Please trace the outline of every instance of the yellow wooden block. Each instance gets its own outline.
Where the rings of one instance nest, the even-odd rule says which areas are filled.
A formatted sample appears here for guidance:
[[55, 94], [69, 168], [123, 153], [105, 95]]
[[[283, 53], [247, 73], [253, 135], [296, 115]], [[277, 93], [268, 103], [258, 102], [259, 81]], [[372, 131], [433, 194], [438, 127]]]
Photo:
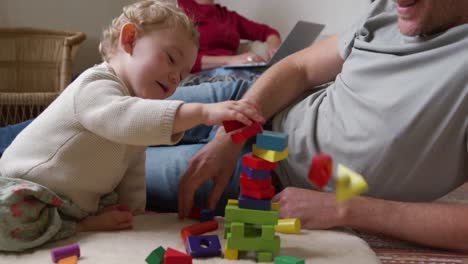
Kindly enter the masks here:
[[275, 227], [275, 231], [279, 233], [292, 234], [299, 234], [301, 230], [301, 223], [299, 219], [295, 218], [289, 218], [287, 219], [280, 219], [279, 218], [278, 223]]
[[225, 249], [224, 252], [224, 257], [225, 259], [234, 260], [238, 260], [238, 250], [230, 249]]
[[336, 198], [337, 202], [342, 202], [347, 200], [364, 192], [368, 190], [368, 185], [363, 176], [362, 176], [343, 165], [338, 163], [336, 186]]
[[280, 152], [272, 150], [268, 150], [259, 148], [258, 149], [254, 143], [252, 150], [254, 156], [261, 158], [270, 162], [277, 162], [286, 158], [287, 158], [288, 154], [288, 148], [286, 148], [282, 151]]
[[69, 256], [71, 257], [64, 258], [59, 260], [58, 263], [59, 264], [76, 264], [78, 260], [78, 257], [76, 256]]
[[278, 202], [272, 202], [271, 205], [271, 210], [276, 211], [280, 210], [279, 209], [279, 205]]
[[228, 201], [227, 205], [238, 205], [238, 200], [232, 199], [228, 199]]

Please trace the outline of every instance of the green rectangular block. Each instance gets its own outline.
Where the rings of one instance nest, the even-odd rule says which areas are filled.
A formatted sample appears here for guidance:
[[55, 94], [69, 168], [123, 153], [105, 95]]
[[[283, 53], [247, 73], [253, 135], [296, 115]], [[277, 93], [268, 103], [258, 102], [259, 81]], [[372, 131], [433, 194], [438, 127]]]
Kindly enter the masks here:
[[275, 226], [271, 225], [262, 225], [261, 228], [261, 238], [265, 240], [267, 240], [274, 239], [275, 235]]
[[272, 262], [273, 260], [273, 256], [271, 252], [257, 252], [256, 255], [257, 262]]
[[275, 238], [270, 240], [264, 240], [260, 238], [250, 238], [236, 239], [232, 238], [230, 234], [229, 234], [227, 239], [226, 248], [231, 249], [245, 251], [252, 251], [277, 252], [280, 248], [280, 240], [279, 236], [275, 236]]
[[231, 224], [231, 237], [237, 239], [244, 238], [244, 223], [238, 222], [234, 222], [232, 223]]
[[225, 220], [232, 222], [240, 222], [253, 224], [264, 225], [276, 225], [278, 222], [278, 211], [267, 211], [239, 208], [236, 206], [231, 205], [227, 205], [225, 211]]
[[159, 264], [163, 263], [165, 253], [165, 249], [161, 246], [151, 252], [147, 257], [145, 260], [148, 264]]
[[[244, 237], [259, 237], [262, 235], [262, 231], [261, 226], [252, 224], [244, 224]], [[227, 239], [227, 234], [231, 233], [231, 224], [233, 223], [226, 223], [224, 229], [224, 238]]]
[[278, 256], [274, 258], [274, 263], [277, 264], [305, 264], [305, 263], [304, 259], [297, 258], [289, 256]]

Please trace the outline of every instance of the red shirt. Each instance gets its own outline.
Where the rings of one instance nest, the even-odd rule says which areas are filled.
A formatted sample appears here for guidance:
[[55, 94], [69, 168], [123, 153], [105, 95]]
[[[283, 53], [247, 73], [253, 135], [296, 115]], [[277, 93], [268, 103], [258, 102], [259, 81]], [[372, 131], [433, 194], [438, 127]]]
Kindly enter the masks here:
[[193, 0], [178, 0], [179, 5], [189, 17], [191, 17], [197, 26], [200, 37], [200, 41], [197, 59], [192, 69], [192, 72], [197, 72], [201, 70], [201, 59], [204, 55], [215, 56], [231, 56], [237, 53], [241, 39], [264, 41], [271, 35], [280, 35], [277, 31], [269, 26], [251, 21], [233, 11], [231, 11], [224, 7], [217, 4], [213, 5], [202, 5], [197, 3]]

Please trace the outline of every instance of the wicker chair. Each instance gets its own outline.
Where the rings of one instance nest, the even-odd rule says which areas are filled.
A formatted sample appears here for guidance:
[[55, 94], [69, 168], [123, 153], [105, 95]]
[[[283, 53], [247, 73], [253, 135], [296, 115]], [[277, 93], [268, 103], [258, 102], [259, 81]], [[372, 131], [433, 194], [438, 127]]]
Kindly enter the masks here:
[[72, 63], [79, 46], [87, 38], [83, 32], [70, 32], [28, 28], [0, 28], [0, 126], [21, 122], [35, 117], [43, 111], [60, 93], [70, 83], [72, 75]]

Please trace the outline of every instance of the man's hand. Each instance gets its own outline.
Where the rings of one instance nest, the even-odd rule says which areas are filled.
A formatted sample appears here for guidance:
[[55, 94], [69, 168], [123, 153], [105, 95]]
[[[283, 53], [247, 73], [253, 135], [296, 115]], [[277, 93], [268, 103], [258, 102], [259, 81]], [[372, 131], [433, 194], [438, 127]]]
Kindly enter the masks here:
[[214, 209], [220, 197], [228, 183], [236, 165], [236, 162], [242, 148], [242, 144], [232, 144], [230, 136], [225, 133], [222, 127], [218, 130], [217, 135], [195, 155], [189, 161], [185, 172], [180, 181], [178, 189], [178, 203], [179, 217], [183, 218], [188, 215], [193, 205], [193, 201], [195, 192], [204, 182], [211, 179], [213, 182], [214, 186], [209, 196], [208, 203], [208, 208]]
[[307, 229], [327, 229], [342, 225], [342, 220], [346, 213], [345, 204], [337, 204], [334, 193], [327, 193], [292, 187], [288, 187], [274, 197], [273, 201], [279, 203], [279, 218], [298, 218], [301, 222], [303, 227]]

